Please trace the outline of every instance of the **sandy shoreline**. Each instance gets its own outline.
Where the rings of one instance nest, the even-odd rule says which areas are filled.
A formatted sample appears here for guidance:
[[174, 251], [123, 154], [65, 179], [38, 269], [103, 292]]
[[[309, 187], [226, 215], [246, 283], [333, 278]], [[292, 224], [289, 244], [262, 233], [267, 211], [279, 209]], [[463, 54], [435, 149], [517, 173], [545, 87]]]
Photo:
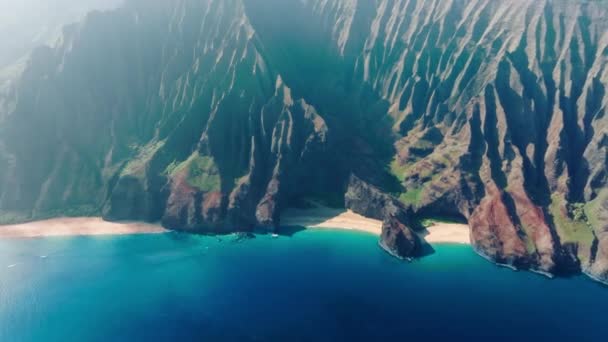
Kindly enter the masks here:
[[349, 210], [335, 209], [320, 207], [308, 209], [287, 209], [281, 218], [281, 224], [285, 226], [299, 226], [316, 229], [339, 229], [363, 231], [377, 235], [381, 234], [382, 221], [368, 218], [357, 214]]
[[[12, 225], [0, 225], [0, 238], [6, 239], [15, 238], [26, 238], [60, 236], [86, 236], [140, 234], [154, 234], [167, 232], [167, 230], [159, 225], [139, 222], [108, 222], [98, 217], [80, 217], [76, 218], [57, 218]], [[349, 210], [316, 207], [308, 209], [287, 209], [281, 218], [281, 224], [285, 226], [300, 226], [312, 229], [337, 229], [362, 231], [376, 235], [381, 235], [382, 221], [364, 217]], [[435, 223], [419, 235], [429, 243], [451, 243], [470, 244], [469, 228], [467, 224]]]
[[27, 238], [57, 236], [86, 236], [109, 235], [143, 234], [162, 233], [167, 231], [159, 225], [137, 222], [124, 222], [118, 223], [105, 221], [98, 217], [79, 217], [77, 218], [58, 218], [12, 225], [0, 225], [0, 238]]
[[431, 226], [426, 228], [427, 233], [419, 234], [429, 243], [447, 243], [470, 244], [470, 229], [468, 225], [464, 224], [448, 223], [436, 222]]
[[[306, 209], [287, 209], [281, 219], [281, 224], [289, 226], [301, 226], [316, 229], [342, 229], [363, 231], [377, 235], [381, 234], [382, 221], [368, 218], [357, 214], [349, 210], [335, 209], [320, 207]], [[419, 235], [429, 243], [447, 243], [470, 244], [470, 228], [465, 224], [446, 223], [436, 222]]]

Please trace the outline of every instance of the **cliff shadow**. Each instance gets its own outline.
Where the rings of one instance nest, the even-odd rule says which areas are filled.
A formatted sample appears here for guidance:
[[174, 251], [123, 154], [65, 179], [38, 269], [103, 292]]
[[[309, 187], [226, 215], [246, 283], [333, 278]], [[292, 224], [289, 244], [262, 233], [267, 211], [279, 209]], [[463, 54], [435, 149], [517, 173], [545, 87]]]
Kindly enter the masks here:
[[307, 228], [303, 226], [291, 225], [287, 225], [289, 226], [282, 226], [278, 229], [277, 234], [281, 236], [290, 237], [292, 237], [301, 232], [307, 230]]
[[[308, 7], [296, 2], [272, 0], [262, 3], [245, 0], [245, 9], [264, 49], [265, 56], [273, 70], [277, 70], [284, 81], [292, 90], [292, 97], [301, 98], [314, 107], [326, 123], [329, 130], [326, 156], [323, 161], [323, 174], [310, 175], [303, 180], [308, 184], [315, 184], [313, 177], [326, 179], [323, 191], [338, 193], [344, 191], [343, 186], [351, 173], [355, 172], [366, 181], [390, 193], [400, 193], [403, 189], [398, 179], [389, 172], [388, 167], [396, 152], [395, 148], [396, 136], [392, 129], [394, 122], [388, 113], [390, 104], [377, 93], [363, 78], [362, 72], [358, 69], [356, 61], [364, 43], [362, 34], [357, 34], [348, 42], [349, 48], [341, 52], [333, 37], [333, 29]], [[354, 21], [371, 21], [373, 10], [362, 4]], [[267, 13], [279, 11], [285, 15], [268, 17]]]
[[422, 241], [422, 245], [421, 245], [419, 258], [423, 258], [434, 254], [436, 253], [436, 251], [432, 246], [431, 244], [425, 241]]

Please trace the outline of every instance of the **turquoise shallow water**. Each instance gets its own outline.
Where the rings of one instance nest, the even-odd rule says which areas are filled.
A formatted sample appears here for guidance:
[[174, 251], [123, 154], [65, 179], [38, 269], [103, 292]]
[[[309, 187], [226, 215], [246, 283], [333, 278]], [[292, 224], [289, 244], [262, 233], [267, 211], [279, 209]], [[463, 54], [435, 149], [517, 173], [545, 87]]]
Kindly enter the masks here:
[[291, 237], [260, 236], [239, 243], [233, 238], [200, 237], [176, 234], [105, 237], [51, 238], [27, 240], [0, 240], [0, 341], [130, 341], [163, 340], [240, 341], [284, 341], [375, 340], [383, 337], [398, 340], [425, 340], [466, 337], [472, 340], [547, 340], [603, 341], [608, 334], [608, 289], [582, 277], [551, 280], [533, 274], [496, 267], [476, 255], [468, 246], [442, 245], [435, 247], [436, 253], [414, 263], [404, 263], [390, 257], [377, 246], [375, 236], [356, 232], [311, 230], [298, 233]]

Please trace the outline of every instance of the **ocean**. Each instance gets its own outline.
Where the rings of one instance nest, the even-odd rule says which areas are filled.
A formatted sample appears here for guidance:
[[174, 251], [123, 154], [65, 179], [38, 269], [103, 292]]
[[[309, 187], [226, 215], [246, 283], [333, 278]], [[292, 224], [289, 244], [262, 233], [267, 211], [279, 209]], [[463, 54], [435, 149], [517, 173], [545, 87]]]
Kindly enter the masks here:
[[377, 237], [360, 231], [306, 230], [286, 237], [258, 236], [251, 238], [195, 236], [176, 233], [146, 235], [0, 240], [0, 341], [390, 341], [428, 341], [449, 338], [490, 341], [540, 341], [545, 340], [604, 341], [608, 333], [608, 288], [583, 277], [549, 279], [539, 275], [497, 267], [475, 254], [469, 245], [435, 245], [433, 255], [410, 263], [391, 258], [377, 246]]

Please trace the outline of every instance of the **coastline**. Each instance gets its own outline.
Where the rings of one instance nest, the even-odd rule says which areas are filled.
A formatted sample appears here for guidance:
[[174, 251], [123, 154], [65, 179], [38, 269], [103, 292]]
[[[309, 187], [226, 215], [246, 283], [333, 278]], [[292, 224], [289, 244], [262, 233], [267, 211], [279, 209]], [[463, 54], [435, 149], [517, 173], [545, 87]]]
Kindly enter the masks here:
[[[310, 229], [328, 229], [353, 230], [367, 232], [376, 235], [381, 235], [382, 227], [382, 221], [368, 218], [357, 214], [349, 210], [339, 209], [335, 209], [317, 206], [317, 207], [306, 209], [295, 209], [291, 208], [285, 211], [281, 219], [281, 223], [288, 226], [301, 226]], [[464, 224], [447, 223], [435, 222], [418, 235], [428, 243], [433, 244], [445, 243], [466, 244], [470, 244], [470, 231], [468, 225]]]
[[144, 234], [157, 234], [167, 232], [167, 230], [159, 225], [140, 222], [108, 222], [99, 217], [81, 217], [71, 218], [63, 217], [10, 225], [0, 225], [0, 239], [14, 239], [25, 238], [48, 237], [73, 236], [90, 236], [113, 235]]
[[361, 231], [377, 235], [381, 235], [382, 221], [365, 217], [349, 210], [328, 208], [319, 206], [314, 208], [304, 209], [298, 209], [290, 208], [285, 211], [281, 218], [281, 225], [288, 226], [300, 226], [309, 229], [328, 229], [351, 230]]
[[587, 270], [583, 269], [581, 273], [588, 277], [592, 280], [600, 284], [600, 285], [608, 287], [608, 279], [603, 279], [593, 274]]
[[[168, 230], [159, 225], [141, 222], [113, 222], [105, 221], [99, 217], [61, 217], [51, 219], [8, 225], [0, 225], [0, 239], [11, 239], [44, 237], [77, 236], [122, 235], [133, 234], [155, 234], [164, 233]], [[287, 209], [281, 218], [281, 224], [285, 226], [298, 226], [310, 229], [326, 229], [359, 231], [380, 236], [382, 231], [382, 221], [365, 217], [348, 210], [318, 206], [313, 208], [303, 209]], [[429, 244], [447, 243], [464, 244], [470, 244], [469, 227], [464, 224], [444, 223], [436, 222], [417, 234]]]
[[[100, 217], [62, 217], [50, 219], [9, 225], [0, 225], [0, 240], [23, 239], [49, 237], [89, 236], [133, 235], [144, 234], [161, 234], [170, 231], [159, 225], [141, 222], [111, 222], [105, 221]], [[281, 218], [284, 226], [299, 226], [308, 229], [358, 231], [380, 236], [382, 228], [382, 221], [364, 217], [349, 210], [316, 207], [307, 209], [288, 209]], [[435, 222], [417, 235], [430, 244], [452, 244], [471, 245], [469, 227], [465, 224]], [[476, 254], [499, 267], [503, 267], [516, 271], [521, 271], [512, 265], [497, 262], [474, 247], [473, 249]], [[588, 270], [583, 268], [580, 273], [604, 286], [608, 286], [608, 281], [596, 276]], [[535, 269], [526, 269], [551, 279], [556, 275]], [[379, 245], [384, 251], [397, 258], [404, 259], [393, 253], [379, 240]]]
[[497, 262], [476, 248], [473, 248], [474, 252], [481, 257], [499, 267], [506, 268], [511, 270], [515, 272], [524, 271], [528, 271], [532, 273], [538, 274], [550, 279], [554, 279], [556, 277], [554, 274], [544, 271], [532, 268], [524, 269], [517, 268], [516, 266], [509, 264]]
[[430, 244], [437, 243], [450, 243], [467, 245], [471, 245], [470, 234], [470, 227], [466, 224], [436, 222], [426, 228], [426, 232], [418, 234]]

